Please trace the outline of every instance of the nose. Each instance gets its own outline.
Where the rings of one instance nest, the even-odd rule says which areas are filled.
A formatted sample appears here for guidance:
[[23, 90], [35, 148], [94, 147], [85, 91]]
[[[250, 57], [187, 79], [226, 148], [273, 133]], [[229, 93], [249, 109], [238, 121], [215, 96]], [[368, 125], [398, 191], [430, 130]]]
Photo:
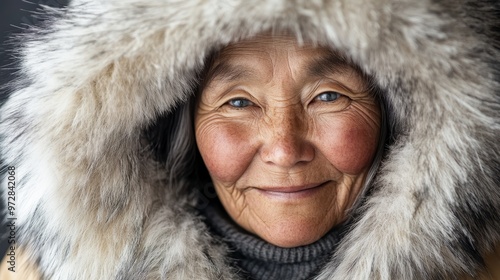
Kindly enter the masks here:
[[260, 153], [261, 158], [265, 163], [284, 168], [290, 168], [298, 164], [312, 161], [315, 155], [314, 147], [308, 139], [307, 125], [302, 116], [293, 110], [276, 112], [268, 118], [266, 131], [261, 148]]

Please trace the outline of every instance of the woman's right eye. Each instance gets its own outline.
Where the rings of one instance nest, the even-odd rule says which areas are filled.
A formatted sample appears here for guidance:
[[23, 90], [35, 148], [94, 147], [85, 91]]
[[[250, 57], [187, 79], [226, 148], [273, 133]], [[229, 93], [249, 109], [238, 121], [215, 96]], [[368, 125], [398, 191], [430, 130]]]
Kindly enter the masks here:
[[253, 103], [247, 99], [243, 98], [235, 98], [230, 100], [226, 103], [233, 107], [238, 108], [244, 108], [253, 105]]

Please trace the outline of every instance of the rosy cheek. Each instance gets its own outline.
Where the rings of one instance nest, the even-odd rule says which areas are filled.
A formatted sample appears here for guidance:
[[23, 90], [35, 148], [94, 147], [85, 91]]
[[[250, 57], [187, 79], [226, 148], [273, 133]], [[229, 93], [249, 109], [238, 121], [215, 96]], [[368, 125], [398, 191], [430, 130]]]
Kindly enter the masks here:
[[200, 153], [210, 174], [215, 180], [231, 184], [237, 181], [245, 171], [252, 160], [255, 152], [252, 148], [250, 135], [252, 134], [247, 129], [242, 129], [241, 125], [219, 123], [209, 129], [202, 130], [197, 136], [197, 142]]
[[340, 121], [333, 125], [327, 126], [328, 130], [324, 130], [320, 132], [320, 136], [323, 153], [332, 164], [341, 172], [353, 175], [358, 175], [371, 165], [376, 149], [378, 141], [378, 132], [367, 125], [361, 125], [348, 121]]

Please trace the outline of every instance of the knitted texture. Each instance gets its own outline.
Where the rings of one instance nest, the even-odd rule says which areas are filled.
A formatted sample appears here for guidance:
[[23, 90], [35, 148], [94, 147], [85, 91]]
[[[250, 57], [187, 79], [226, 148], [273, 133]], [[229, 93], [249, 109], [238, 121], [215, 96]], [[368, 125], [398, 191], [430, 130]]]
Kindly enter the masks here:
[[339, 242], [341, 234], [341, 228], [335, 228], [315, 243], [309, 245], [291, 248], [284, 248], [273, 245], [253, 235], [246, 232], [235, 224], [225, 212], [220, 204], [212, 204], [205, 209], [203, 214], [209, 227], [229, 245], [232, 252], [231, 256], [235, 261], [234, 265], [243, 270], [243, 274], [249, 279], [258, 280], [277, 280], [281, 279], [296, 280], [310, 279], [327, 263], [335, 249], [337, 243]]

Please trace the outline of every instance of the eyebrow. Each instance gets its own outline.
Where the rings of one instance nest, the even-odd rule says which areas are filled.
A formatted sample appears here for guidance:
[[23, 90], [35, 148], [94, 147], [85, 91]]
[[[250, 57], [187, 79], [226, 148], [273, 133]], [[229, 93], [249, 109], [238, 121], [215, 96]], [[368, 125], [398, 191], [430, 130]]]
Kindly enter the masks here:
[[326, 76], [330, 74], [334, 74], [343, 73], [349, 70], [353, 70], [357, 72], [361, 71], [356, 67], [346, 58], [337, 53], [333, 52], [329, 52], [326, 56], [316, 59], [309, 63], [307, 67], [308, 75], [312, 76], [321, 77]]
[[228, 83], [230, 82], [247, 78], [247, 77], [256, 76], [257, 74], [254, 69], [247, 68], [243, 66], [236, 66], [232, 64], [225, 61], [220, 61], [216, 66], [209, 70], [205, 83], [207, 85], [214, 81], [222, 81]]

